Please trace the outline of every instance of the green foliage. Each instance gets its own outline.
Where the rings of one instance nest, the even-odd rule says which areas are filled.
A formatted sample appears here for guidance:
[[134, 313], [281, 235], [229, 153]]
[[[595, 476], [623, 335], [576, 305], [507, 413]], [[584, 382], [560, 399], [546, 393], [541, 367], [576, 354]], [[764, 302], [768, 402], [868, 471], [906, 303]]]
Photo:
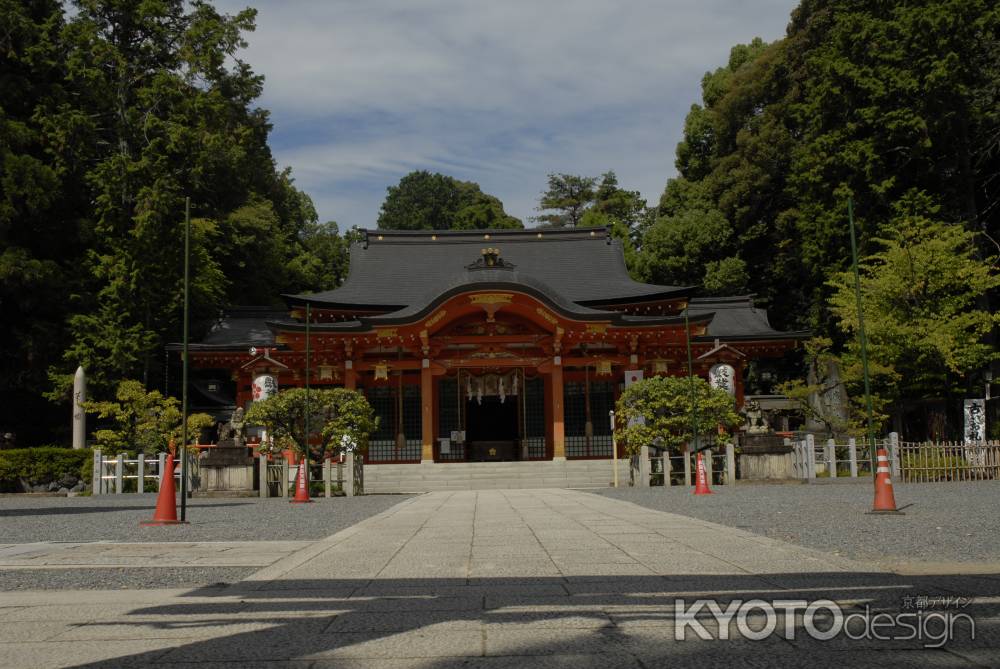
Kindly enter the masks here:
[[[675, 158], [679, 176], [669, 181], [658, 206], [658, 217], [680, 228], [685, 218], [715, 210], [730, 226], [721, 248], [706, 244], [683, 247], [662, 232], [642, 238], [647, 277], [659, 273], [671, 282], [695, 282], [697, 269], [730, 256], [744, 260], [749, 289], [769, 305], [778, 327], [811, 326], [822, 337], [836, 334], [827, 302], [831, 293], [830, 278], [849, 267], [850, 249], [846, 223], [846, 196], [854, 194], [863, 254], [876, 238], [886, 237], [896, 208], [912, 190], [930, 192], [942, 206], [937, 218], [1000, 238], [1000, 208], [993, 206], [1000, 192], [1000, 96], [995, 83], [1000, 73], [1000, 8], [984, 0], [869, 3], [858, 0], [804, 0], [793, 13], [786, 38], [768, 45], [759, 40], [733, 48], [728, 64], [703, 77], [702, 104], [692, 106]], [[975, 241], [981, 257], [995, 254], [995, 243], [984, 235]], [[670, 269], [660, 269], [660, 260], [680, 252]]]
[[744, 291], [749, 278], [746, 263], [740, 258], [729, 254], [735, 253], [732, 228], [720, 211], [687, 210], [675, 216], [661, 216], [645, 231], [642, 248], [636, 260], [636, 273], [648, 282], [672, 285], [703, 285], [710, 294], [732, 294]]
[[538, 211], [546, 212], [534, 218], [548, 227], [609, 227], [624, 241], [634, 242], [647, 216], [646, 202], [638, 191], [628, 191], [620, 188], [616, 174], [610, 170], [598, 178], [564, 174], [548, 174], [548, 190], [541, 195]]
[[[642, 445], [658, 445], [663, 448], [675, 450], [692, 441], [692, 401], [691, 380], [686, 377], [651, 377], [633, 384], [622, 393], [616, 405], [616, 431], [618, 442], [623, 445], [626, 453], [635, 454]], [[712, 387], [702, 378], [694, 378], [695, 406], [698, 418], [699, 442], [704, 443], [710, 440], [727, 441], [730, 431], [741, 423], [741, 417], [735, 410], [734, 399], [726, 391]]]
[[33, 486], [58, 480], [65, 475], [71, 475], [88, 482], [92, 479], [93, 463], [93, 451], [89, 449], [71, 449], [52, 447], [0, 450], [0, 484], [9, 484], [23, 481]]
[[548, 190], [541, 195], [538, 211], [552, 211], [536, 217], [537, 221], [545, 223], [552, 227], [577, 227], [582, 220], [584, 214], [595, 198], [595, 190], [596, 178], [565, 174], [548, 174]]
[[[177, 399], [163, 396], [157, 391], [147, 391], [139, 381], [126, 380], [119, 383], [115, 395], [116, 401], [85, 402], [86, 412], [96, 414], [99, 419], [112, 421], [114, 428], [98, 429], [94, 434], [99, 447], [109, 452], [135, 451], [147, 453], [166, 451], [171, 440], [179, 442], [181, 438], [182, 414]], [[201, 413], [188, 415], [188, 444], [195, 444], [202, 428], [212, 427], [212, 417]]]
[[403, 177], [397, 186], [389, 187], [378, 218], [378, 228], [383, 229], [408, 230], [461, 230], [517, 228], [523, 227], [520, 220], [507, 214], [498, 198], [482, 192], [478, 184], [460, 181], [445, 175], [423, 171], [414, 171]]
[[[938, 210], [923, 193], [911, 193], [902, 199], [884, 237], [871, 240], [873, 252], [860, 263], [862, 295], [870, 361], [888, 383], [878, 383], [877, 394], [888, 400], [897, 399], [902, 391], [910, 398], [927, 398], [963, 392], [967, 375], [1000, 358], [1000, 354], [983, 339], [1000, 321], [1000, 315], [982, 308], [979, 302], [984, 295], [1000, 286], [1000, 275], [995, 268], [996, 258], [978, 259], [974, 234], [960, 225], [935, 220]], [[852, 272], [841, 272], [832, 277], [831, 309], [841, 330], [849, 337], [842, 358], [845, 380], [857, 386], [859, 375], [858, 313]]]
[[[110, 397], [119, 379], [136, 378], [157, 387], [163, 376], [162, 344], [178, 339], [181, 311], [185, 196], [192, 198], [192, 303], [195, 323], [215, 314], [220, 304], [268, 303], [284, 292], [333, 287], [345, 273], [346, 247], [333, 224], [319, 225], [310, 199], [296, 188], [288, 171], [278, 171], [266, 141], [270, 130], [267, 112], [256, 106], [263, 82], [239, 56], [256, 17], [252, 9], [225, 16], [207, 2], [80, 0], [71, 6], [51, 0], [0, 3], [0, 76], [4, 93], [0, 102], [0, 293], [5, 325], [0, 337], [0, 392], [4, 401], [47, 393], [52, 400], [68, 400], [73, 369], [83, 364], [93, 397]], [[29, 418], [16, 412], [2, 427], [26, 434]]]
[[[371, 406], [360, 392], [343, 388], [325, 389], [310, 389], [307, 396], [305, 388], [290, 388], [279, 392], [265, 400], [254, 402], [246, 416], [246, 423], [265, 427], [281, 448], [290, 448], [299, 453], [303, 452], [307, 442], [321, 454], [339, 449], [346, 437], [361, 452], [367, 449], [370, 435], [377, 429], [378, 421]], [[310, 418], [309, 433], [307, 441], [305, 421], [307, 406]]]

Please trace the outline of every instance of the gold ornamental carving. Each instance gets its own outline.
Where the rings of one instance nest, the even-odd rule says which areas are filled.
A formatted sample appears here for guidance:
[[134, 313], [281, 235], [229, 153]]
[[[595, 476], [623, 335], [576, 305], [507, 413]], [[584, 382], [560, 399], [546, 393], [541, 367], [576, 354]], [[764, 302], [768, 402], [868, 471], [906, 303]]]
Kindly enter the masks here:
[[586, 329], [588, 333], [604, 334], [607, 330], [608, 326], [607, 324], [587, 324]]
[[445, 318], [447, 314], [446, 310], [442, 309], [435, 313], [432, 317], [427, 320], [424, 324], [426, 328], [431, 328]]
[[540, 307], [536, 308], [536, 313], [549, 323], [554, 325], [558, 323], [558, 319], [553, 315], [547, 311]]
[[510, 304], [513, 298], [513, 294], [509, 293], [483, 293], [469, 296], [471, 304], [490, 305], [497, 305]]
[[376, 339], [384, 339], [393, 338], [398, 336], [398, 328], [376, 328]]

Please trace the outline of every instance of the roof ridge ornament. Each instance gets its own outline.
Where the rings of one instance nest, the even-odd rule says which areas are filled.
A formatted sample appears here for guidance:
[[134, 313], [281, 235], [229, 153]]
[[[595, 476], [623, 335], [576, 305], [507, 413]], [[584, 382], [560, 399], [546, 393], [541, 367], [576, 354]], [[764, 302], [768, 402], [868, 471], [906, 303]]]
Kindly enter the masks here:
[[471, 264], [466, 266], [466, 270], [479, 270], [496, 269], [513, 270], [515, 265], [504, 260], [501, 256], [501, 252], [499, 248], [489, 247], [481, 249], [481, 257]]

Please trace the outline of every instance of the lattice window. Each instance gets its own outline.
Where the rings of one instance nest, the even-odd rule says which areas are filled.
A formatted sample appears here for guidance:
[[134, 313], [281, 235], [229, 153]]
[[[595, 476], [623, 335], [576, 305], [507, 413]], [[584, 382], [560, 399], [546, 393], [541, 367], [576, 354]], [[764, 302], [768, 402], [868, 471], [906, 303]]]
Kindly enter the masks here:
[[389, 386], [372, 386], [364, 389], [365, 395], [379, 420], [378, 428], [371, 438], [372, 445], [377, 441], [389, 441], [394, 442], [395, 438], [397, 404], [395, 397], [395, 389]]
[[439, 428], [441, 437], [449, 437], [452, 430], [460, 430], [460, 422], [458, 401], [458, 383], [456, 378], [444, 378], [439, 380], [438, 386], [439, 390], [438, 415]]
[[567, 437], [583, 436], [585, 432], [586, 415], [585, 394], [585, 384], [581, 382], [565, 382], [564, 387], [564, 426], [568, 448], [570, 441]]
[[[439, 391], [438, 414], [438, 421], [441, 438], [449, 438], [452, 431], [461, 429], [459, 406], [459, 395], [458, 380], [454, 378], [444, 378], [439, 380], [438, 387]], [[451, 442], [448, 453], [438, 452], [438, 459], [446, 461], [464, 460], [466, 456], [464, 444], [458, 444]]]
[[614, 409], [614, 392], [615, 384], [611, 381], [592, 381], [590, 385], [590, 393], [591, 413], [594, 435], [611, 435], [609, 412]]
[[[544, 451], [544, 439], [546, 434], [545, 423], [544, 382], [541, 377], [525, 379], [524, 417], [525, 425], [525, 438], [542, 438], [542, 450]], [[544, 452], [539, 457], [544, 456]]]
[[593, 434], [589, 444], [586, 438], [586, 382], [569, 382], [564, 385], [564, 395], [565, 445], [567, 457], [610, 457], [612, 446], [609, 411], [614, 407], [614, 383], [610, 381], [590, 381], [589, 393]]
[[403, 385], [403, 432], [407, 440], [415, 440], [419, 443], [422, 438], [421, 390], [419, 385], [411, 384]]
[[546, 451], [546, 447], [545, 436], [539, 437], [526, 437], [525, 442], [527, 446], [528, 456], [530, 458], [545, 458], [547, 454]]

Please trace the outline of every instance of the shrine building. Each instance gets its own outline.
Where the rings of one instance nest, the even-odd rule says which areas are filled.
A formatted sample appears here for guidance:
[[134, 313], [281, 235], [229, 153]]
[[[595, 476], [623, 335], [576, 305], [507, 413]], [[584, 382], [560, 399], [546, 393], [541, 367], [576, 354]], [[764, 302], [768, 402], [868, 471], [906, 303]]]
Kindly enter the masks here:
[[288, 310], [248, 307], [227, 309], [202, 342], [190, 345], [195, 405], [244, 407], [278, 389], [305, 385], [306, 313], [310, 314], [311, 388], [344, 387], [363, 391], [381, 421], [365, 457], [368, 464], [594, 460], [611, 457], [612, 442], [609, 412], [626, 384], [645, 375], [687, 375], [687, 315], [695, 373], [730, 391], [740, 407], [747, 362], [759, 358], [784, 356], [806, 333], [777, 332], [749, 297], [696, 298], [692, 287], [646, 285], [629, 278], [620, 242], [602, 228], [581, 229], [476, 231], [368, 231], [350, 250], [350, 274], [340, 287], [324, 292], [283, 296]]

